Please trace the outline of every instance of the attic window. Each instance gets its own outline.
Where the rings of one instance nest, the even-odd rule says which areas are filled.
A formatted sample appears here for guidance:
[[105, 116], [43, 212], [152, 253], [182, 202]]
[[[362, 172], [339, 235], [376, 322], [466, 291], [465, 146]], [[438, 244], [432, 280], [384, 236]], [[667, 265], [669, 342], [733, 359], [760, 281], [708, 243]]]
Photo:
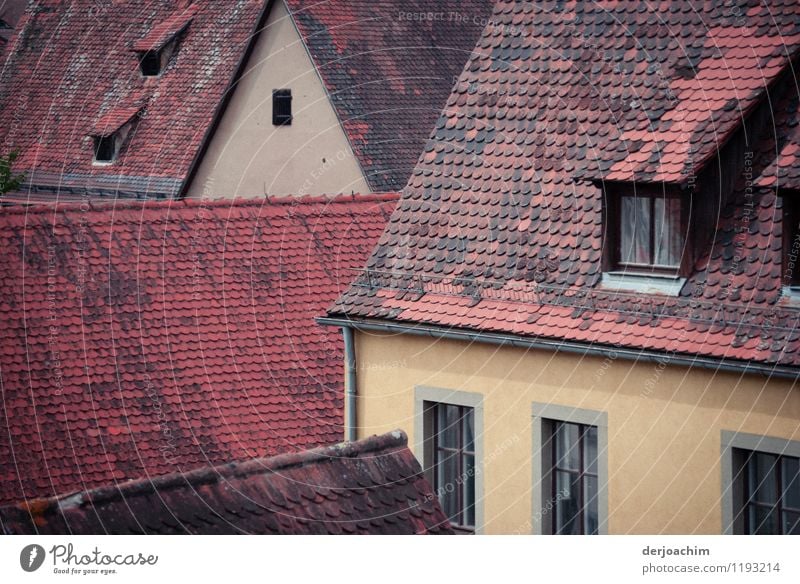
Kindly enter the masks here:
[[800, 292], [800, 205], [795, 197], [783, 196], [784, 213], [783, 214], [784, 232], [783, 247], [784, 252], [783, 265], [783, 284], [793, 292]]
[[679, 275], [685, 240], [684, 218], [682, 199], [678, 196], [671, 196], [663, 193], [650, 195], [638, 194], [620, 194], [616, 201], [616, 224], [610, 227], [616, 231], [615, 267], [621, 271], [670, 275]]
[[292, 119], [292, 97], [290, 89], [273, 89], [273, 125], [279, 126], [286, 125], [291, 125]]
[[140, 69], [143, 76], [158, 76], [161, 71], [161, 60], [159, 51], [147, 51], [141, 56], [140, 63]]
[[95, 154], [94, 158], [95, 162], [111, 163], [117, 155], [114, 135], [111, 136], [100, 136], [94, 138], [94, 145]]
[[142, 106], [133, 106], [109, 111], [96, 123], [91, 132], [93, 143], [94, 163], [103, 165], [115, 162], [130, 132], [142, 110]]

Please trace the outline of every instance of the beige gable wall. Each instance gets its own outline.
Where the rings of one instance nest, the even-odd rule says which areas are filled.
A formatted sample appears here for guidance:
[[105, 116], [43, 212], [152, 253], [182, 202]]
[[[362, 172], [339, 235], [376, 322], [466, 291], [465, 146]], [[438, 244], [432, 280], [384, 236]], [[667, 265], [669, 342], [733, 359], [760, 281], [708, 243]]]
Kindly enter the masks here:
[[415, 386], [477, 393], [483, 396], [483, 450], [484, 534], [530, 534], [532, 529], [532, 403], [545, 403], [608, 413], [608, 533], [613, 534], [718, 534], [722, 532], [721, 431], [726, 430], [800, 441], [800, 391], [788, 381], [681, 367], [572, 355], [413, 336], [357, 333], [356, 342], [359, 401], [357, 411], [360, 438], [402, 427], [409, 435], [409, 445], [415, 445]]
[[[370, 190], [331, 105], [326, 92], [284, 3], [277, 0], [267, 23], [256, 43], [245, 73], [234, 93], [188, 191], [189, 197], [212, 196], [249, 197], [271, 195], [362, 193]], [[292, 89], [294, 118], [291, 126], [272, 126], [272, 89]]]

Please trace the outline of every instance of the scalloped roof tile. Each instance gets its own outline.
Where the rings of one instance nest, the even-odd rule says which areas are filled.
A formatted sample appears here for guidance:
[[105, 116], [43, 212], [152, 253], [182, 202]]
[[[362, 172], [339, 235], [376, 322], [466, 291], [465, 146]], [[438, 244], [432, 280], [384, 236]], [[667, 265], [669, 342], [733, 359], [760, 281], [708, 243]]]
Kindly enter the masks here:
[[716, 235], [677, 297], [617, 292], [601, 287], [603, 238], [603, 190], [593, 177], [632, 179], [639, 183], [680, 181], [688, 165], [699, 165], [722, 146], [757, 103], [766, 103], [767, 91], [780, 102], [772, 111], [787, 177], [799, 172], [791, 141], [796, 127], [797, 89], [785, 80], [800, 41], [800, 3], [788, 0], [759, 3], [737, 0], [724, 9], [716, 2], [661, 1], [656, 3], [555, 1], [532, 2], [500, 1], [456, 85], [406, 189], [364, 271], [328, 312], [354, 319], [383, 319], [639, 350], [649, 350], [767, 365], [800, 366], [800, 310], [781, 295], [781, 202], [773, 190], [749, 188], [776, 154], [776, 136], [771, 133], [758, 142], [752, 177], [741, 175], [718, 221]]

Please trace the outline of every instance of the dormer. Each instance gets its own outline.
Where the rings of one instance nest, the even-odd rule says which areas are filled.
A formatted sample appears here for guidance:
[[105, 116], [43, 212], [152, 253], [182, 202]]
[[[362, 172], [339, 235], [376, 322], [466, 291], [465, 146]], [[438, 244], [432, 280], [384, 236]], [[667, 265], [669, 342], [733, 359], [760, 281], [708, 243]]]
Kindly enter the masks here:
[[110, 165], [116, 162], [123, 147], [135, 123], [141, 115], [142, 106], [113, 109], [101, 117], [93, 126], [90, 133], [93, 143], [93, 164], [98, 165]]
[[171, 59], [176, 52], [181, 38], [191, 22], [196, 9], [192, 6], [180, 11], [161, 23], [156, 23], [148, 34], [134, 43], [133, 49], [137, 56], [141, 74], [146, 77], [159, 77], [167, 67]]
[[654, 185], [631, 182], [604, 183], [605, 250], [603, 286], [640, 292], [654, 292], [676, 295], [690, 271], [693, 258], [688, 244], [689, 218], [692, 197], [690, 191], [671, 185]]

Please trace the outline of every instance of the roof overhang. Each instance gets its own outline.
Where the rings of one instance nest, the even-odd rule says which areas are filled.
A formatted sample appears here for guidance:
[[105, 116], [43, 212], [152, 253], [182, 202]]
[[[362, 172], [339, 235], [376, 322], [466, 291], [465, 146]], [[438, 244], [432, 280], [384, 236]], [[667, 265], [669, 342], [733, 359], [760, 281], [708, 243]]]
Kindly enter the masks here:
[[397, 333], [467, 342], [472, 342], [583, 355], [618, 358], [634, 361], [663, 363], [688, 367], [698, 367], [719, 372], [729, 372], [741, 374], [757, 374], [763, 376], [794, 380], [800, 379], [800, 368], [747, 361], [706, 357], [696, 355], [628, 348], [596, 343], [590, 344], [543, 337], [527, 337], [504, 333], [485, 332], [468, 329], [376, 319], [353, 319], [345, 315], [332, 314], [325, 317], [317, 317], [316, 322], [321, 325], [353, 328], [360, 331]]

